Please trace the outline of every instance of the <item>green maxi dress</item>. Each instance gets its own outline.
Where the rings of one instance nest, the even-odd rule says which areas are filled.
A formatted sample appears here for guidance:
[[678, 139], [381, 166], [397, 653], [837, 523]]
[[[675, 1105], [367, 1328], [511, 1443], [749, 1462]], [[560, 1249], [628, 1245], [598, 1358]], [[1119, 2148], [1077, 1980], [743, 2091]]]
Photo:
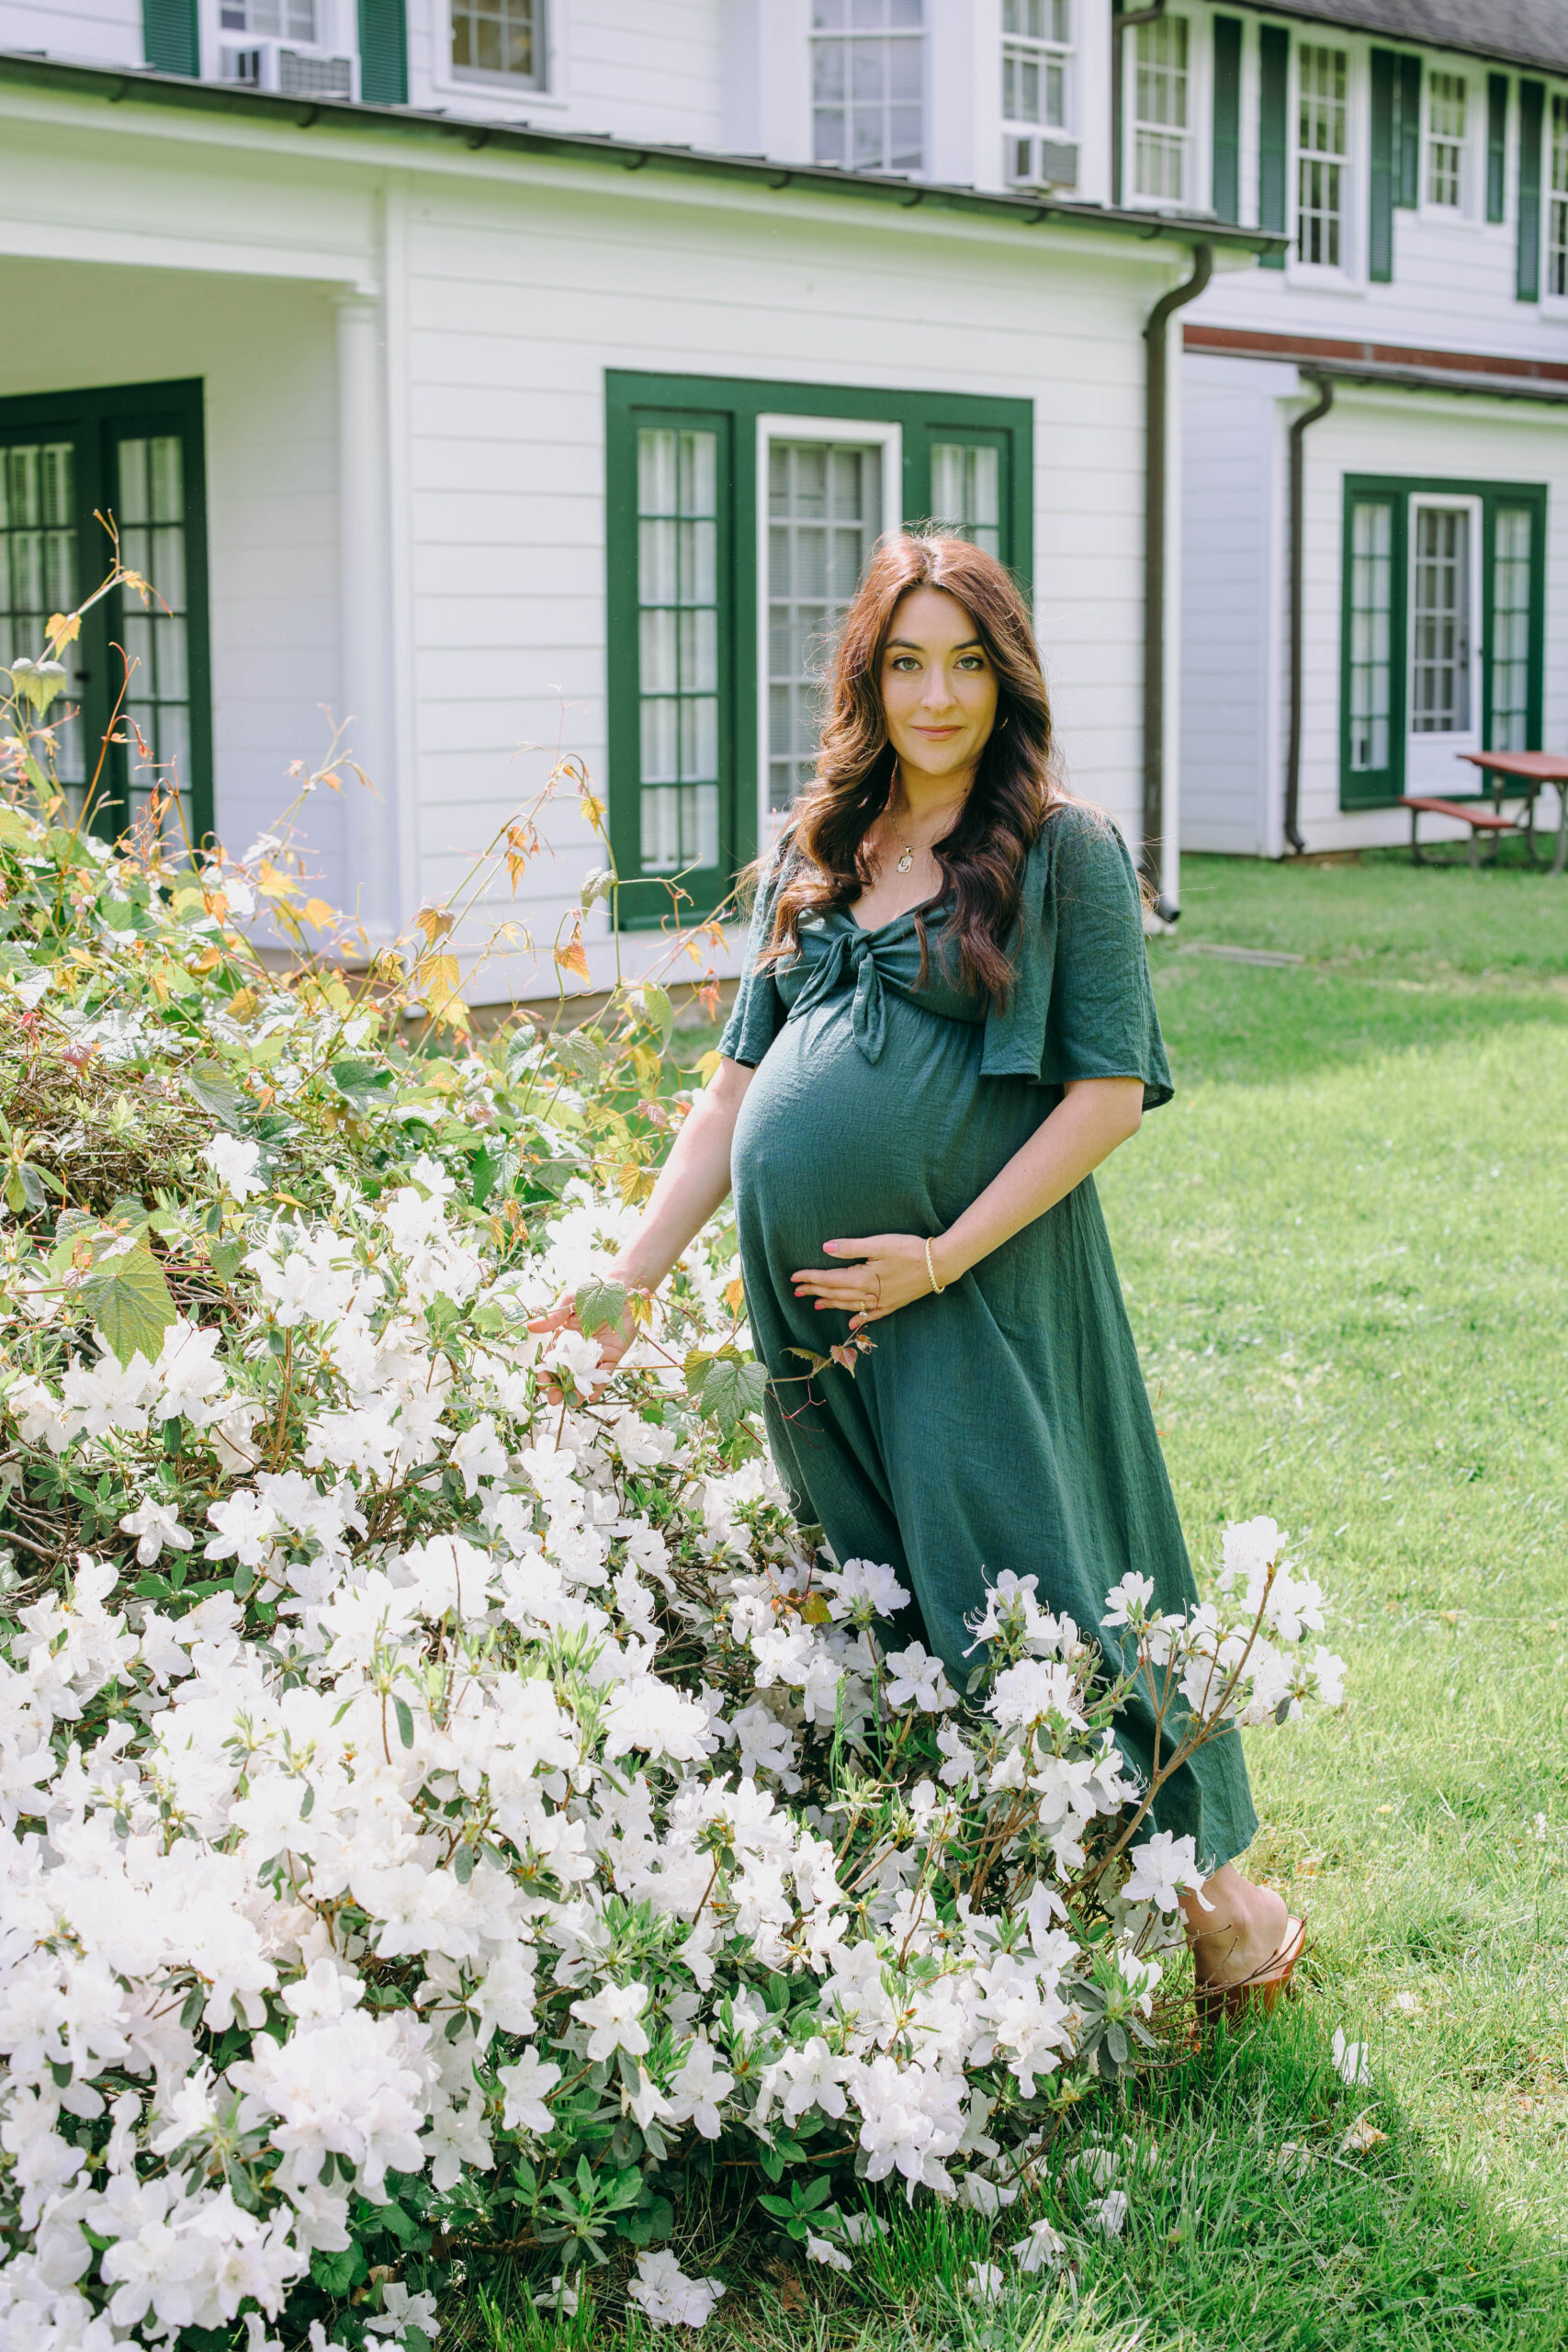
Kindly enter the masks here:
[[[951, 1284], [877, 1322], [853, 1377], [835, 1365], [815, 1375], [794, 1351], [844, 1339], [846, 1320], [793, 1295], [794, 1270], [823, 1264], [822, 1242], [895, 1232], [933, 1237], [952, 1224], [1037, 1129], [1071, 1080], [1137, 1075], [1151, 1108], [1173, 1093], [1147, 972], [1138, 889], [1121, 833], [1089, 809], [1066, 803], [1048, 818], [1028, 861], [1011, 995], [999, 1011], [963, 986], [930, 917], [927, 974], [912, 914], [866, 931], [844, 911], [803, 923], [798, 958], [761, 963], [788, 843], [756, 904], [743, 979], [719, 1050], [754, 1071], [735, 1131], [732, 1172], [747, 1305], [757, 1350], [772, 1377], [765, 1415], [775, 1464], [803, 1521], [821, 1525], [835, 1555], [889, 1564], [916, 1598], [889, 1638], [924, 1640], [962, 1691], [975, 1663], [965, 1618], [983, 1608], [983, 1585], [1005, 1570], [1037, 1576], [1041, 1604], [1071, 1617], [1115, 1665], [1120, 1637], [1100, 1626], [1106, 1591], [1129, 1570], [1152, 1576], [1160, 1610], [1180, 1610], [1197, 1596], [1092, 1178]], [[1154, 1817], [1177, 1837], [1191, 1833], [1205, 1872], [1245, 1849], [1257, 1829], [1238, 1736], [1233, 1731], [1199, 1751], [1162, 1790]], [[1152, 1723], [1129, 1713], [1120, 1744], [1134, 1768], [1148, 1774]]]

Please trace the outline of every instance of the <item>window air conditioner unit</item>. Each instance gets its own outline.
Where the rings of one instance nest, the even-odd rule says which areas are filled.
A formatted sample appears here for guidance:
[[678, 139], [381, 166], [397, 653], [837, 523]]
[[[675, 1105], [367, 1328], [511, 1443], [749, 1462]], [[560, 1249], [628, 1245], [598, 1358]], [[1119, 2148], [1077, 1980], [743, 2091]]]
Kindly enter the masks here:
[[1004, 175], [1010, 187], [1032, 188], [1044, 187], [1072, 189], [1077, 187], [1078, 152], [1077, 141], [1061, 138], [1009, 134], [1006, 142]]
[[355, 94], [353, 59], [267, 41], [223, 49], [221, 73], [226, 82], [251, 88], [310, 98], [352, 99]]

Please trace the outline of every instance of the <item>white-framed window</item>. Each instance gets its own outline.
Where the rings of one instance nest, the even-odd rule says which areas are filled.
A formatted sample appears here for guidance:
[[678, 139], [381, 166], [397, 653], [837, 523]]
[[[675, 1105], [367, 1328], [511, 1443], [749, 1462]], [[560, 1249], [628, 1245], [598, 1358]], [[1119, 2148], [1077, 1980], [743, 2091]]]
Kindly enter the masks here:
[[1002, 111], [1006, 125], [1064, 130], [1071, 125], [1072, 0], [1003, 0]]
[[1427, 131], [1424, 182], [1425, 202], [1435, 209], [1458, 211], [1464, 209], [1466, 198], [1466, 157], [1468, 141], [1469, 83], [1463, 73], [1434, 68], [1427, 75]]
[[1192, 201], [1192, 97], [1189, 60], [1190, 27], [1184, 17], [1167, 17], [1136, 28], [1132, 117], [1134, 196], [1141, 199], [1181, 204]]
[[206, 0], [203, 46], [209, 70], [224, 81], [243, 86], [308, 97], [351, 98], [356, 92], [356, 14], [345, 0]]
[[1345, 229], [1348, 152], [1348, 53], [1329, 45], [1303, 42], [1298, 47], [1296, 189], [1298, 257], [1303, 264], [1337, 269], [1346, 266]]
[[855, 594], [867, 560], [883, 530], [899, 515], [902, 456], [901, 429], [891, 423], [763, 415], [758, 418], [760, 673], [767, 688], [761, 699], [761, 840], [774, 839], [791, 806], [815, 772], [823, 689], [833, 628]]
[[546, 0], [448, 0], [450, 14], [449, 65], [453, 79], [517, 89], [544, 89], [547, 82]]
[[1555, 297], [1568, 296], [1568, 96], [1554, 93], [1551, 104], [1551, 164], [1548, 188], [1547, 247], [1547, 290]]
[[812, 0], [813, 160], [855, 170], [918, 174], [925, 168], [925, 73], [924, 0]]

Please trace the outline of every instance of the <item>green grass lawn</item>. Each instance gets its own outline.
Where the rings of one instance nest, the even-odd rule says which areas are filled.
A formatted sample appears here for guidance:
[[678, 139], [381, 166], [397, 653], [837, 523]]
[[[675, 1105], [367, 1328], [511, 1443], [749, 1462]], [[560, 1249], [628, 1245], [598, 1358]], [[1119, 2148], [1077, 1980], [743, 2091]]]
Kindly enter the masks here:
[[[1562, 2346], [1568, 2333], [1568, 1566], [1563, 1269], [1568, 1245], [1568, 876], [1369, 865], [1276, 866], [1188, 860], [1181, 929], [1151, 954], [1179, 1092], [1103, 1175], [1106, 1207], [1190, 1544], [1205, 1563], [1225, 1518], [1273, 1512], [1335, 1603], [1328, 1638], [1351, 1665], [1349, 1704], [1339, 1716], [1250, 1740], [1262, 1829], [1251, 1860], [1312, 1917], [1303, 1994], [1273, 2021], [1193, 2057], [1125, 2109], [1090, 2101], [1082, 2132], [1122, 2136], [1137, 2180], [1125, 2235], [1090, 2247], [1054, 2304], [1031, 2287], [984, 2311], [963, 2290], [987, 2231], [941, 2208], [908, 2217], [873, 2270], [832, 2285], [716, 2236], [705, 2256], [734, 2283], [706, 2337], [766, 2352], [1288, 2352]], [[1348, 2089], [1328, 2062], [1334, 2029], [1371, 2045], [1371, 2086]], [[1340, 2151], [1345, 2129], [1361, 2114], [1386, 2138], [1363, 2154]], [[1303, 957], [1262, 967], [1201, 952], [1220, 944]], [[502, 2342], [547, 2342], [520, 2317]]]

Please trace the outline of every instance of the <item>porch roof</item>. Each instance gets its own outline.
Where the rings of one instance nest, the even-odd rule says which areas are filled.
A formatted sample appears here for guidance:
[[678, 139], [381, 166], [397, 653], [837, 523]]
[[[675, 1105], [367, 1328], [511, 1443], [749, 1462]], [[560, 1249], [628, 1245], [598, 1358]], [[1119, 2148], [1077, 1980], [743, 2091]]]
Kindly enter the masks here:
[[525, 122], [496, 124], [408, 107], [275, 94], [144, 70], [96, 66], [34, 53], [0, 50], [0, 85], [78, 97], [214, 114], [252, 124], [396, 137], [472, 152], [613, 163], [630, 172], [649, 169], [735, 181], [774, 191], [793, 188], [848, 196], [887, 206], [978, 215], [1033, 226], [1048, 222], [1147, 242], [1168, 241], [1190, 249], [1201, 244], [1256, 254], [1285, 250], [1287, 239], [1280, 233], [1242, 227], [1189, 212], [1176, 215], [875, 174], [547, 128]]

